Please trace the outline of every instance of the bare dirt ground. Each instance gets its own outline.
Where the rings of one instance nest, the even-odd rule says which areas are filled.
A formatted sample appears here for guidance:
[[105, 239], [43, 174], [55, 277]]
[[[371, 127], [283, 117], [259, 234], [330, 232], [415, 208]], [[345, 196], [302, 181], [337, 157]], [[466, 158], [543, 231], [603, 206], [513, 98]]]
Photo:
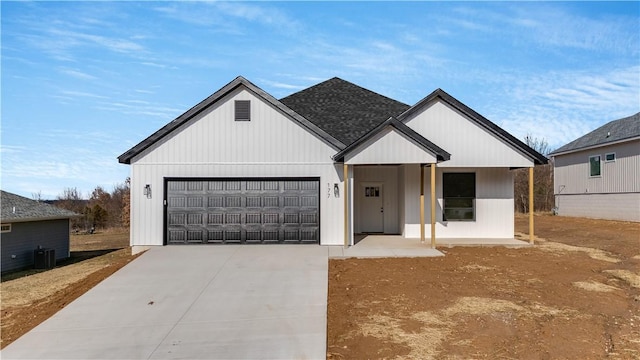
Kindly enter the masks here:
[[135, 258], [129, 248], [129, 235], [127, 230], [118, 229], [89, 235], [71, 235], [71, 258], [57, 263], [56, 269], [48, 270], [27, 270], [4, 275], [0, 285], [1, 303], [0, 307], [1, 315], [0, 321], [1, 325], [0, 347], [3, 348], [48, 318]]
[[[583, 219], [540, 215], [535, 217], [537, 241], [535, 247], [514, 249], [500, 247], [488, 248], [457, 247], [439, 249], [447, 254], [440, 258], [407, 258], [331, 260], [329, 266], [328, 331], [328, 359], [594, 359], [640, 359], [640, 224], [636, 223]], [[516, 230], [522, 238], [528, 231], [528, 217], [520, 215], [516, 217]]]
[[[439, 258], [369, 259], [330, 260], [328, 312], [328, 359], [430, 359], [640, 359], [640, 224], [536, 215], [537, 246], [532, 248], [440, 248], [447, 256]], [[72, 235], [72, 257], [49, 271], [30, 270], [3, 276], [1, 286], [1, 347], [4, 347], [46, 319], [135, 258], [130, 253], [126, 230], [88, 235]], [[528, 230], [527, 216], [516, 216], [516, 230], [522, 238]]]

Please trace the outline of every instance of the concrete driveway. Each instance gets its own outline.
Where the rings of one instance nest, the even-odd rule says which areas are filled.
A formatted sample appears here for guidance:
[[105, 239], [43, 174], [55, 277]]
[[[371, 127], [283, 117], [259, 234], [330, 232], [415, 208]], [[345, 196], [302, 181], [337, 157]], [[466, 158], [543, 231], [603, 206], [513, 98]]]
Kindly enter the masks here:
[[326, 330], [328, 255], [328, 247], [291, 245], [259, 246], [172, 246], [153, 248], [34, 329], [4, 349], [1, 355], [3, 359], [268, 359], [326, 359]]

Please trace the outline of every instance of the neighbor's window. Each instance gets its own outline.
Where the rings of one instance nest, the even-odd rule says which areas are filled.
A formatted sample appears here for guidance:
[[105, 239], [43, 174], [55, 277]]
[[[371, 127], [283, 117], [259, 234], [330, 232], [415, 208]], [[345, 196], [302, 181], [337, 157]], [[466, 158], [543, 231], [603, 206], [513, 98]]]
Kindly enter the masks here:
[[0, 227], [0, 232], [3, 233], [11, 232], [11, 224], [1, 224]]
[[615, 161], [616, 158], [615, 153], [607, 153], [609, 154], [605, 154], [605, 162], [611, 162]]
[[443, 198], [444, 202], [443, 221], [475, 221], [476, 178], [476, 173], [443, 173]]
[[250, 106], [250, 101], [248, 100], [236, 100], [235, 103], [235, 121], [250, 121], [250, 113], [251, 115]]
[[601, 174], [601, 157], [600, 155], [596, 155], [594, 156], [590, 156], [589, 159], [589, 175], [592, 177], [600, 176]]

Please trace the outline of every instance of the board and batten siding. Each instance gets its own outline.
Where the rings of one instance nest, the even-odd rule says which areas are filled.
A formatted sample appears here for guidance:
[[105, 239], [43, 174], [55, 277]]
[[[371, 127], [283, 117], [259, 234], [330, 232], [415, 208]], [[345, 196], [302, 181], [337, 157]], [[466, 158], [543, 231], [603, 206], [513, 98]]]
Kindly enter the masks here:
[[[640, 140], [627, 142], [561, 155], [554, 156], [554, 189], [556, 195], [595, 193], [640, 193]], [[601, 175], [596, 177], [589, 176], [589, 156], [600, 155], [601, 159]], [[609, 153], [615, 153], [616, 157], [615, 161], [605, 162], [605, 155]]]
[[[70, 254], [69, 243], [70, 232], [69, 223], [69, 219], [59, 219], [55, 220], [49, 220], [11, 223], [11, 232], [5, 232], [0, 235], [1, 261], [1, 272], [30, 267], [34, 266], [34, 252], [38, 247], [55, 249], [55, 256], [57, 260], [68, 258]], [[15, 254], [15, 258], [11, 257]]]
[[383, 131], [362, 144], [357, 148], [344, 157], [345, 163], [350, 165], [363, 164], [390, 164], [413, 163], [435, 163], [437, 160], [435, 156], [427, 152], [413, 141], [402, 134], [390, 128], [388, 128]]
[[[141, 153], [132, 160], [131, 207], [131, 246], [162, 245], [164, 232], [164, 178], [218, 178], [243, 177], [260, 178], [315, 177], [320, 179], [320, 240], [322, 245], [343, 244], [343, 218], [335, 214], [343, 214], [343, 198], [342, 167], [334, 164], [331, 158], [337, 151], [269, 104], [245, 89], [241, 89], [227, 95], [197, 117]], [[251, 100], [251, 121], [234, 121], [234, 100]], [[152, 192], [151, 199], [145, 196], [142, 191], [147, 184], [151, 186]], [[340, 197], [336, 197], [333, 190], [334, 184], [339, 184]]]
[[440, 167], [533, 167], [533, 161], [508, 145], [447, 104], [438, 100], [427, 104], [422, 110], [406, 120], [405, 124], [418, 133], [422, 134], [432, 142], [451, 154], [451, 159], [438, 165]]
[[[559, 215], [631, 221], [640, 221], [640, 140], [626, 142], [590, 149], [562, 155], [555, 155], [554, 160], [554, 190], [556, 197], [556, 207]], [[589, 156], [601, 155], [601, 176], [591, 177], [589, 173]], [[605, 155], [611, 153], [615, 153], [615, 161], [606, 162]]]
[[[436, 238], [514, 238], [514, 199], [513, 172], [506, 168], [471, 168], [467, 167], [457, 168], [451, 168], [437, 167], [436, 172]], [[476, 221], [451, 221], [443, 222], [442, 218], [443, 200], [442, 175], [446, 172], [472, 172], [476, 174]], [[420, 194], [420, 169], [418, 165], [404, 165], [400, 175], [404, 183], [400, 187], [404, 189], [404, 198], [401, 202], [404, 206], [401, 221], [403, 225], [403, 236], [409, 238], [420, 238], [419, 198]], [[431, 201], [430, 190], [430, 169], [425, 167], [424, 183], [425, 205], [425, 219], [426, 233], [429, 234], [431, 213], [430, 205]]]

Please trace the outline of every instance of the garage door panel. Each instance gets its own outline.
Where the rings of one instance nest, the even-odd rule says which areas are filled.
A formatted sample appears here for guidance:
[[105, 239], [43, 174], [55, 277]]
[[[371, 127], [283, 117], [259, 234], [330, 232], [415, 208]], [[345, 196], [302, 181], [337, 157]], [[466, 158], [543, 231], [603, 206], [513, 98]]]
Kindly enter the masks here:
[[195, 180], [167, 180], [167, 244], [209, 243], [213, 244], [264, 243], [319, 243], [319, 180], [291, 180], [287, 179], [245, 180]]
[[223, 243], [224, 241], [224, 230], [220, 227], [218, 228], [208, 228], [207, 231], [207, 243]]

